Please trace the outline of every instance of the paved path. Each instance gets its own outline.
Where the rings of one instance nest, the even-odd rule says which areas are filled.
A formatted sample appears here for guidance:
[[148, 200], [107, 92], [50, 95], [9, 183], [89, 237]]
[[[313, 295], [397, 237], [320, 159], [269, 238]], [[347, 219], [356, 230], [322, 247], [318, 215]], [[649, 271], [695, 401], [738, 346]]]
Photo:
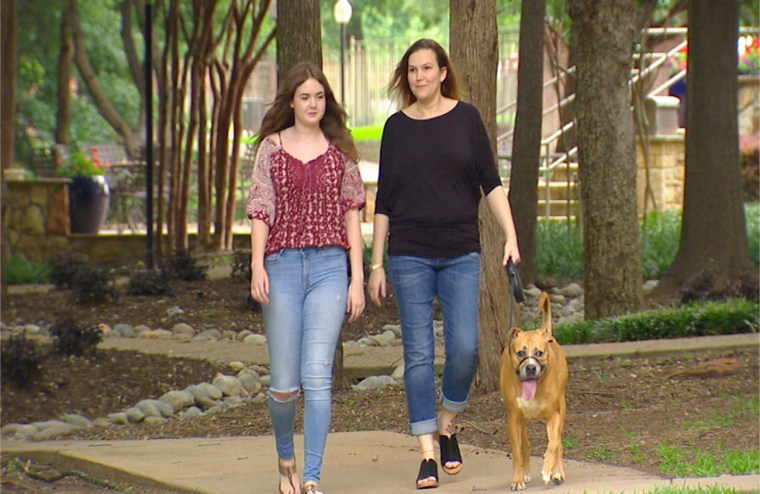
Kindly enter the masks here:
[[[86, 470], [92, 474], [135, 485], [161, 486], [183, 492], [218, 494], [272, 494], [276, 492], [277, 477], [273, 437], [268, 436], [249, 438], [224, 438], [97, 442], [87, 441], [56, 441], [36, 443], [3, 442], [3, 450], [52, 459], [59, 465]], [[415, 440], [410, 436], [387, 432], [331, 433], [326, 454], [322, 486], [328, 494], [390, 494], [415, 493], [414, 483], [419, 459]], [[550, 492], [554, 494], [565, 494], [639, 492], [663, 486], [726, 486], [739, 490], [759, 488], [760, 475], [701, 479], [663, 479], [632, 469], [566, 460], [566, 482], [560, 486], [545, 487], [540, 480], [541, 458], [532, 458], [532, 481], [526, 492]], [[511, 464], [505, 453], [461, 445], [465, 467], [459, 475], [451, 477], [441, 474], [441, 486], [432, 493], [449, 494], [510, 492]], [[296, 450], [303, 451], [302, 435], [296, 437]]]
[[[2, 452], [46, 461], [62, 468], [77, 468], [98, 477], [175, 492], [191, 492], [203, 494], [275, 494], [277, 480], [273, 436], [260, 437], [144, 440], [128, 441], [75, 441], [67, 440], [40, 442], [2, 441]], [[419, 492], [413, 487], [418, 464], [415, 440], [408, 435], [386, 432], [331, 433], [326, 453], [323, 486], [328, 494], [389, 494]], [[635, 470], [592, 463], [566, 461], [567, 480], [563, 485], [544, 487], [540, 479], [541, 458], [533, 458], [533, 481], [526, 492], [549, 492], [553, 494], [640, 493], [659, 487], [725, 486], [740, 491], [760, 490], [760, 475], [734, 476], [697, 479], [663, 479]], [[461, 474], [450, 478], [441, 472], [441, 486], [434, 493], [449, 494], [510, 492], [511, 462], [505, 453], [462, 445], [465, 467]], [[132, 339], [107, 339], [101, 345], [107, 348], [129, 349], [180, 356], [264, 364], [268, 362], [265, 347], [228, 342], [181, 343], [169, 341]], [[592, 345], [565, 345], [569, 357], [653, 353], [760, 345], [760, 335], [752, 334], [674, 340]], [[401, 349], [397, 347], [348, 347], [345, 353], [347, 367], [360, 374], [383, 368], [392, 370], [401, 360]], [[296, 436], [297, 450], [303, 451], [303, 437]]]
[[[224, 362], [240, 361], [249, 364], [268, 365], [269, 361], [266, 345], [245, 344], [226, 340], [215, 342], [180, 342], [176, 341], [134, 338], [107, 338], [98, 347], [103, 348], [110, 348], [122, 350], [135, 350], [147, 353], [157, 353], [181, 357], [202, 358]], [[590, 344], [586, 345], [563, 345], [568, 358], [620, 355], [637, 355], [717, 348], [729, 348], [760, 345], [760, 334], [740, 334], [738, 335], [712, 336], [666, 340], [651, 340], [635, 342]], [[371, 347], [361, 346], [345, 346], [344, 351], [344, 365], [348, 378], [362, 378], [372, 375], [390, 375], [397, 366], [403, 362], [402, 346]], [[443, 363], [443, 348], [440, 344], [436, 350], [438, 365]]]

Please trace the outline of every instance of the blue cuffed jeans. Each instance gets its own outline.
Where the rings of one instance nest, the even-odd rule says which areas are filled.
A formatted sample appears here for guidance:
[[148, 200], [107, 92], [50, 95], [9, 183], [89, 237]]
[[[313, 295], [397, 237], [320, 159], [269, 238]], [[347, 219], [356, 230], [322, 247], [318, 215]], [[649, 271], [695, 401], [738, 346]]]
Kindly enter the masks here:
[[[338, 247], [287, 249], [265, 257], [265, 267], [270, 284], [269, 304], [262, 306], [269, 352], [271, 377], [269, 410], [273, 425], [278, 457], [288, 460], [295, 457], [293, 439], [298, 391], [302, 386], [304, 393], [304, 481], [320, 481], [324, 450], [330, 425], [332, 406], [332, 371], [335, 352], [346, 310], [348, 280], [346, 251]], [[282, 401], [272, 393], [291, 394], [291, 398]]]
[[437, 296], [443, 315], [445, 348], [446, 356], [441, 387], [442, 406], [448, 410], [458, 413], [464, 409], [469, 399], [470, 388], [477, 370], [478, 354], [478, 310], [480, 283], [480, 253], [475, 252], [452, 258], [430, 258], [394, 255], [390, 257], [390, 270], [394, 288], [398, 301], [403, 340], [405, 369], [404, 374], [406, 397], [412, 436], [434, 433], [438, 430], [436, 407], [437, 402], [434, 364], [435, 356], [435, 344], [433, 326], [433, 301]]

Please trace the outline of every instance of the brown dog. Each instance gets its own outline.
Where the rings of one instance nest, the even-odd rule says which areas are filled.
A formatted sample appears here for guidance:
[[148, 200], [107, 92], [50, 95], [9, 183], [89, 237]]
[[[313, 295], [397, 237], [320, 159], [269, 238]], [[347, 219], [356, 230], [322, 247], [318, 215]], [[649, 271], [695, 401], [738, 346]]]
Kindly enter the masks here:
[[539, 308], [543, 313], [543, 327], [533, 331], [525, 331], [516, 327], [511, 329], [508, 336], [508, 346], [504, 349], [500, 363], [500, 388], [507, 407], [508, 423], [513, 459], [513, 475], [511, 485], [512, 490], [523, 490], [530, 481], [530, 461], [531, 449], [526, 425], [533, 420], [545, 421], [548, 439], [542, 470], [542, 475], [545, 485], [552, 481], [556, 484], [561, 484], [565, 477], [562, 460], [563, 452], [562, 438], [566, 416], [566, 387], [569, 373], [564, 351], [552, 335], [551, 308], [548, 293], [542, 292], [539, 302]]

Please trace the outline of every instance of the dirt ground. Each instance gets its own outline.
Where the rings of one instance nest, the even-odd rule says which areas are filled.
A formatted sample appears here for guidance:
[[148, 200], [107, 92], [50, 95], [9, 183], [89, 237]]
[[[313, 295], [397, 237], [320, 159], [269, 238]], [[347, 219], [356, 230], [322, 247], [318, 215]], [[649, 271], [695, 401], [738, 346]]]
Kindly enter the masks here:
[[[759, 363], [757, 347], [742, 349], [705, 351], [648, 356], [572, 359], [570, 365], [567, 424], [565, 434], [565, 456], [572, 459], [607, 463], [659, 473], [659, 447], [666, 445], [712, 451], [757, 449], [760, 429], [758, 418]], [[80, 413], [93, 419], [125, 408], [144, 398], [157, 398], [165, 392], [212, 379], [216, 372], [227, 370], [205, 361], [102, 349], [92, 357], [64, 357], [48, 355], [43, 362], [41, 375], [26, 389], [17, 389], [3, 380], [0, 423], [49, 420], [67, 413]], [[44, 327], [68, 315], [85, 324], [145, 324], [155, 329], [179, 322], [166, 314], [174, 306], [183, 309], [182, 321], [202, 329], [264, 332], [260, 314], [245, 303], [246, 283], [230, 278], [177, 284], [173, 295], [156, 298], [121, 295], [116, 301], [93, 307], [72, 304], [66, 290], [10, 296], [3, 300], [1, 317], [4, 324], [37, 324]], [[78, 430], [67, 437], [90, 440], [192, 437], [244, 436], [271, 434], [271, 427], [265, 405], [250, 405], [215, 415], [186, 420], [171, 420], [163, 424], [118, 426]], [[333, 431], [379, 430], [408, 433], [403, 387], [374, 391], [337, 390], [334, 395]], [[106, 479], [90, 479], [72, 474], [53, 481], [38, 480], [35, 473], [50, 476], [49, 470], [5, 456], [2, 460], [2, 492], [105, 492], [116, 489], [130, 491], [126, 486], [109, 486]], [[475, 397], [460, 419], [460, 442], [509, 452], [503, 402], [498, 392]], [[360, 320], [344, 328], [344, 340], [379, 332], [383, 325], [397, 322], [396, 308], [392, 302], [383, 309], [370, 307]], [[694, 367], [723, 357], [737, 362], [729, 373], [699, 372]], [[530, 430], [534, 454], [541, 455], [546, 444], [543, 426], [535, 423]]]

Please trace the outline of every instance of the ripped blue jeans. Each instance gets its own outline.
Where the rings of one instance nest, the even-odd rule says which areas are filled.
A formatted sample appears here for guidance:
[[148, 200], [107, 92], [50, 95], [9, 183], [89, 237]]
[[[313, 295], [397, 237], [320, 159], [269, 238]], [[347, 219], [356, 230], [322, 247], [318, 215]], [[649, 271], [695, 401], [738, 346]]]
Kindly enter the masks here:
[[278, 457], [287, 460], [295, 457], [293, 438], [298, 392], [302, 387], [304, 394], [304, 481], [320, 481], [323, 458], [332, 413], [332, 370], [336, 347], [346, 312], [348, 279], [346, 250], [338, 247], [287, 249], [265, 257], [265, 266], [270, 284], [269, 303], [263, 310], [271, 367], [269, 410], [273, 425]]

